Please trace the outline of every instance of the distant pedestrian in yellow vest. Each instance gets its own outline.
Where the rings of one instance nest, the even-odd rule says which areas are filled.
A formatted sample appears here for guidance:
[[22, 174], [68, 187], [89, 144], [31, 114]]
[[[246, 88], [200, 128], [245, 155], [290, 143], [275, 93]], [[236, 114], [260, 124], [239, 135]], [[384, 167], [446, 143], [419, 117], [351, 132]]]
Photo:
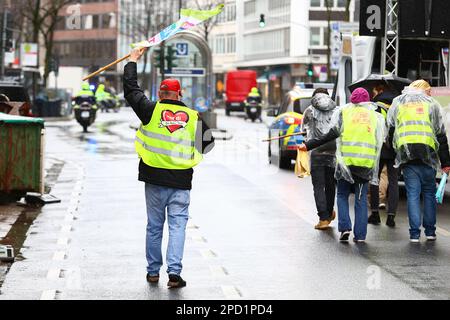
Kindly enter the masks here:
[[135, 147], [140, 159], [139, 168], [139, 180], [145, 182], [145, 189], [147, 213], [148, 218], [146, 243], [147, 269], [147, 281], [151, 283], [157, 283], [160, 277], [159, 273], [163, 262], [161, 250], [163, 231], [167, 210], [167, 217], [169, 229], [169, 240], [166, 260], [168, 266], [167, 271], [169, 277], [168, 288], [174, 288], [185, 287], [186, 283], [181, 276], [185, 237], [185, 230], [189, 215], [188, 210], [190, 202], [190, 190], [192, 186], [193, 167], [200, 163], [202, 159], [202, 154], [209, 152], [214, 147], [214, 140], [208, 127], [201, 119], [198, 113], [188, 107], [181, 101], [182, 93], [180, 83], [175, 79], [167, 79], [161, 82], [159, 93], [160, 101], [152, 102], [147, 98], [137, 82], [137, 62], [145, 50], [140, 47], [132, 51], [129, 63], [125, 66], [123, 83], [125, 98], [141, 121], [141, 125], [136, 135]]
[[354, 89], [351, 98], [352, 103], [338, 109], [334, 114], [329, 132], [323, 136], [308, 140], [305, 144], [299, 145], [300, 150], [305, 151], [314, 149], [337, 138], [336, 167], [335, 177], [337, 181], [338, 228], [341, 233], [340, 241], [348, 242], [352, 229], [352, 224], [349, 213], [349, 205], [348, 198], [353, 189], [355, 193], [355, 210], [354, 241], [358, 243], [365, 241], [367, 233], [368, 214], [367, 201], [368, 186], [369, 182], [376, 184], [378, 180], [378, 167], [380, 154], [386, 131], [384, 118], [381, 114], [376, 112], [376, 105], [370, 102], [369, 92], [362, 88]]

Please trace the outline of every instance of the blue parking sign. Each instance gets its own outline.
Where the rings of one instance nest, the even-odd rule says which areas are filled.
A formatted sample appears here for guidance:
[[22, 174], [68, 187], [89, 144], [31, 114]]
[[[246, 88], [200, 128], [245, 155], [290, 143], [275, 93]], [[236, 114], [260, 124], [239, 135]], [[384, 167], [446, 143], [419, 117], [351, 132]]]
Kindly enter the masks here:
[[177, 56], [188, 56], [189, 52], [188, 45], [188, 43], [176, 43]]

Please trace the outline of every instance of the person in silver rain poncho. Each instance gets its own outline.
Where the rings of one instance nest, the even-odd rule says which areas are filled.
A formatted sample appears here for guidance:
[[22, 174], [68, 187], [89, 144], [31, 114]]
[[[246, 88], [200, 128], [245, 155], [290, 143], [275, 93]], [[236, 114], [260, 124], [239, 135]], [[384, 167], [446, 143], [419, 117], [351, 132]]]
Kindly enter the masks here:
[[[404, 179], [407, 192], [408, 212], [410, 227], [410, 242], [419, 242], [421, 232], [420, 227], [423, 223], [427, 240], [432, 241], [436, 240], [436, 201], [435, 197], [436, 189], [436, 172], [441, 169], [448, 174], [450, 170], [450, 155], [446, 132], [439, 103], [431, 97], [431, 87], [425, 80], [417, 80], [404, 90], [403, 94], [395, 99], [388, 113], [389, 134], [391, 143], [396, 151], [396, 166], [402, 169]], [[422, 194], [424, 203], [423, 218], [422, 224], [420, 199]]]
[[[310, 155], [311, 163], [311, 174], [315, 200], [319, 221], [315, 228], [319, 230], [323, 230], [327, 229], [336, 216], [334, 209], [336, 187], [336, 183], [334, 176], [336, 161], [336, 141], [331, 141], [313, 150]], [[312, 105], [308, 107], [304, 113], [303, 122], [303, 131], [306, 131], [307, 135], [306, 139], [309, 140], [318, 138], [326, 134], [330, 129], [332, 116], [336, 106], [335, 102], [331, 99], [326, 89], [318, 88], [313, 94]]]

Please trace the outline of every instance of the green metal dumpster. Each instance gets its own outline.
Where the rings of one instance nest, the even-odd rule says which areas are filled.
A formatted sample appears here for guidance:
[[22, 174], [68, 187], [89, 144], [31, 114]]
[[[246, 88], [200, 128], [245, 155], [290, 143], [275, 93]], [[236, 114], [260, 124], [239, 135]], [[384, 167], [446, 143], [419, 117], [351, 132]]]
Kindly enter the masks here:
[[44, 131], [44, 122], [42, 119], [9, 115], [0, 112], [0, 200], [10, 197], [16, 198], [21, 196], [28, 192], [36, 192], [43, 193], [44, 187], [43, 177]]

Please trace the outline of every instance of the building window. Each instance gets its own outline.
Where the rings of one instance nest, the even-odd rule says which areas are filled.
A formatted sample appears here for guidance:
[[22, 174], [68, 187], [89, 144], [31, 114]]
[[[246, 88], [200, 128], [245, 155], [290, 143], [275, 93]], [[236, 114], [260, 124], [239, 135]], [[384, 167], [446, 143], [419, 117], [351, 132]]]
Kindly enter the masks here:
[[236, 5], [235, 3], [231, 3], [225, 8], [227, 8], [226, 13], [227, 11], [227, 22], [231, 22], [236, 20]]
[[246, 16], [251, 15], [256, 13], [256, 0], [253, 0], [245, 2], [244, 7], [244, 15]]
[[336, 7], [341, 8], [345, 8], [346, 4], [349, 0], [336, 0]]
[[243, 44], [244, 46], [244, 59], [248, 60], [271, 59], [269, 58], [285, 57], [289, 56], [290, 48], [290, 28], [284, 28], [286, 29], [281, 29], [261, 32], [245, 35]]
[[227, 3], [225, 6], [225, 10], [220, 14], [217, 17], [217, 22], [219, 23], [232, 22], [236, 20], [236, 4], [234, 3]]
[[226, 53], [231, 54], [236, 52], [236, 36], [233, 34], [229, 34], [231, 35], [227, 35], [227, 44]]
[[214, 52], [217, 54], [224, 54], [225, 52], [225, 37], [222, 35], [218, 35], [215, 40], [215, 48]]
[[89, 30], [87, 29], [92, 29], [93, 27], [93, 19], [92, 15], [87, 15], [83, 17], [83, 22], [84, 20], [83, 26], [84, 24], [84, 29]]
[[285, 8], [290, 6], [290, 0], [273, 0], [269, 1], [269, 10], [279, 9], [281, 8]]
[[319, 27], [311, 27], [310, 30], [310, 46], [320, 46], [321, 44], [321, 28]]
[[232, 54], [236, 52], [236, 38], [235, 34], [217, 34], [211, 42], [211, 47], [215, 55], [216, 54]]
[[[348, 1], [351, 1], [349, 0], [328, 0], [330, 7], [339, 8], [345, 8]], [[327, 6], [327, 0], [310, 0], [310, 5], [311, 7], [320, 8], [326, 8]]]
[[93, 15], [92, 24], [93, 29], [98, 29], [100, 26], [100, 19], [99, 15]]

